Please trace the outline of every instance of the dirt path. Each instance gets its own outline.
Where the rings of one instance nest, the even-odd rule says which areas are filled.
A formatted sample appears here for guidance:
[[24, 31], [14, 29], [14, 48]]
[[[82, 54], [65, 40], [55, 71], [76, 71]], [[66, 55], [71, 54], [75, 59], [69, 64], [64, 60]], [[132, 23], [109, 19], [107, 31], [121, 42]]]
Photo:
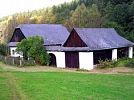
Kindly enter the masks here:
[[67, 72], [76, 72], [77, 69], [71, 69], [67, 68], [63, 69], [65, 68], [61, 68], [46, 66], [35, 66], [21, 67], [12, 66], [10, 65], [0, 64], [0, 68], [2, 68], [2, 70], [9, 71], [15, 71], [28, 72], [49, 72], [47, 71], [52, 72], [64, 72], [62, 71]]
[[20, 79], [18, 79], [10, 72], [2, 72], [0, 75], [1, 76], [6, 78], [6, 80], [7, 78], [6, 83], [10, 90], [11, 95], [8, 97], [12, 100], [29, 100], [26, 95], [22, 92], [20, 87], [19, 84], [20, 83], [19, 80]]
[[2, 64], [0, 64], [0, 66], [3, 70], [10, 71], [14, 71], [29, 72], [70, 72], [85, 73], [96, 73], [111, 74], [122, 74], [120, 73], [127, 74], [134, 74], [134, 68], [122, 67], [111, 68], [103, 69], [97, 69], [97, 68], [90, 71], [86, 71], [75, 69], [71, 69], [67, 68], [63, 69], [64, 68], [59, 68], [47, 66], [40, 66], [26, 67], [18, 67]]

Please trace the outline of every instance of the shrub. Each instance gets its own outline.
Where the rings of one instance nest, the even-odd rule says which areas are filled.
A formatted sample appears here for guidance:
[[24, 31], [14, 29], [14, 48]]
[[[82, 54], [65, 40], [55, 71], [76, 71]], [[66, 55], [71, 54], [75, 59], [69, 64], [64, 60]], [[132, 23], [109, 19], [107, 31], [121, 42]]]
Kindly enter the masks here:
[[22, 60], [22, 65], [19, 67], [28, 66], [35, 66], [36, 64], [34, 60]]
[[129, 60], [129, 61], [126, 65], [126, 67], [129, 67], [134, 68], [134, 59], [133, 59]]
[[17, 51], [19, 52], [23, 52], [23, 56], [26, 61], [29, 56], [31, 58], [34, 59], [37, 64], [45, 65], [49, 65], [49, 55], [46, 50], [46, 49], [43, 44], [44, 44], [44, 41], [42, 37], [36, 36], [32, 36], [34, 37], [28, 37], [27, 39], [23, 39], [20, 43], [17, 44]]
[[134, 57], [133, 59], [127, 58], [122, 58], [118, 60], [116, 64], [117, 67], [129, 67], [134, 68]]
[[117, 62], [116, 61], [116, 65], [117, 67], [121, 67], [126, 66], [126, 65], [128, 62], [128, 58], [119, 58]]
[[115, 67], [116, 63], [116, 62], [111, 60], [105, 59], [107, 60], [99, 60], [99, 64], [98, 67], [101, 68], [111, 68]]
[[8, 54], [8, 46], [4, 44], [0, 44], [0, 55], [7, 56]]

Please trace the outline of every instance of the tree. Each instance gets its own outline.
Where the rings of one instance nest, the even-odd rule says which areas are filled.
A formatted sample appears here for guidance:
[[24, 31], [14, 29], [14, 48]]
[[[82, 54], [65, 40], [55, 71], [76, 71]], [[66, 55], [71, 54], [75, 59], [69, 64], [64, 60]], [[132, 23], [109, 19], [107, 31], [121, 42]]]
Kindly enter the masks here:
[[0, 55], [7, 56], [8, 54], [8, 46], [4, 44], [0, 44]]
[[[104, 27], [106, 27], [113, 26], [121, 35], [128, 39], [132, 41], [134, 41], [134, 36], [133, 38], [134, 34], [134, 12], [133, 14], [134, 10], [134, 0], [133, 2], [130, 0], [129, 1], [121, 0], [121, 2], [116, 4], [113, 4], [112, 0], [109, 0], [112, 2], [107, 3], [107, 5], [105, 11], [105, 20], [106, 18], [104, 25], [103, 23]], [[122, 2], [127, 2], [125, 3], [120, 3]], [[116, 0], [114, 1], [116, 2]], [[117, 0], [118, 1], [120, 0]]]
[[16, 20], [16, 16], [9, 16], [7, 20], [7, 23], [6, 28], [3, 33], [4, 33], [5, 44], [6, 43], [8, 43], [11, 37], [15, 27], [17, 26]]
[[106, 2], [110, 2], [114, 5], [122, 4], [129, 3], [130, 3], [134, 0], [103, 0]]
[[46, 50], [44, 46], [43, 47], [44, 42], [43, 38], [38, 36], [34, 36], [32, 37], [28, 37], [27, 39], [23, 39], [21, 42], [17, 44], [17, 52], [23, 52], [23, 55], [24, 59], [30, 58], [34, 59], [36, 63], [43, 65], [48, 65], [49, 63], [49, 55]]
[[[45, 8], [37, 10], [30, 11], [21, 13], [17, 13], [10, 16], [4, 17], [0, 19], [0, 25], [1, 23], [3, 27], [6, 27], [5, 31], [3, 31], [4, 42], [7, 43], [11, 37], [15, 27], [19, 25], [20, 24], [28, 23], [39, 24], [44, 24], [44, 23], [48, 24], [52, 23], [53, 24], [57, 23], [58, 24], [65, 24], [66, 27], [71, 30], [74, 27], [99, 27], [105, 27], [103, 26], [110, 27], [114, 27], [120, 31], [117, 32], [122, 32], [119, 34], [124, 34], [125, 38], [127, 38], [134, 41], [134, 12], [134, 0], [73, 0], [73, 1], [69, 3], [65, 3], [60, 5], [51, 7], [49, 8]], [[3, 22], [5, 23], [7, 24], [3, 24]]]
[[120, 26], [122, 25], [120, 25], [115, 22], [109, 21], [105, 21], [103, 25], [103, 27], [108, 28], [114, 28], [120, 35], [125, 36], [124, 32], [123, 31], [123, 27]]
[[96, 27], [94, 28], [98, 27], [100, 27], [98, 28], [102, 27], [103, 19], [103, 17], [102, 17], [97, 5], [95, 4], [94, 4], [89, 8], [87, 16], [88, 21], [87, 22], [87, 27]]
[[82, 4], [76, 8], [76, 10], [71, 13], [72, 17], [71, 15], [70, 19], [66, 22], [66, 26], [70, 27], [68, 28], [77, 27], [101, 27], [103, 18], [101, 17], [101, 13], [100, 13], [96, 4], [94, 4], [90, 7], [88, 8], [84, 5], [86, 4]]

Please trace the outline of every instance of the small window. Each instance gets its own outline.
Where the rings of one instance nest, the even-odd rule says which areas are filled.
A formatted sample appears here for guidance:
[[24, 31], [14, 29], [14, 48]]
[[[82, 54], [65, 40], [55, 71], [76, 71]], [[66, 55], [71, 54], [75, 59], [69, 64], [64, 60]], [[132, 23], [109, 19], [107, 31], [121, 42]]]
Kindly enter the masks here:
[[14, 55], [15, 54], [15, 50], [12, 50], [12, 54]]

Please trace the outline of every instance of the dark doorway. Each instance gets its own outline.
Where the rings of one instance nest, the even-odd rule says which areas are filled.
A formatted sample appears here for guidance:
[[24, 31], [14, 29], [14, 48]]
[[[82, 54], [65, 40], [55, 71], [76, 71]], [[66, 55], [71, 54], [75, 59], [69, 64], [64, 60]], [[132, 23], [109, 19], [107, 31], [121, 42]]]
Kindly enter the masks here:
[[111, 60], [112, 58], [112, 50], [108, 49], [110, 50], [101, 50], [95, 51], [93, 52], [94, 60], [94, 64], [99, 64], [99, 60], [107, 60], [105, 59]]
[[54, 54], [50, 53], [49, 56], [50, 54], [50, 61], [49, 65], [52, 66], [56, 66], [57, 65], [56, 62], [56, 56]]
[[121, 58], [128, 57], [128, 47], [123, 47], [125, 48], [119, 48], [117, 51], [118, 58]]
[[66, 67], [71, 68], [79, 68], [79, 53], [77, 52], [67, 52], [65, 53]]

